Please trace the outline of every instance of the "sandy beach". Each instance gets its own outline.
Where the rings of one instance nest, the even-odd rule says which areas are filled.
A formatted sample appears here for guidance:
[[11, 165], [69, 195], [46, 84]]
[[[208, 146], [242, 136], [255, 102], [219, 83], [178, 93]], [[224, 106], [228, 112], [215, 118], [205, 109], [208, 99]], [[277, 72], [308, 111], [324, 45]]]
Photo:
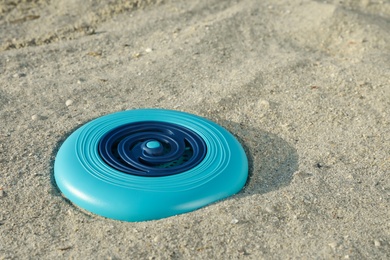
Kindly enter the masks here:
[[[390, 259], [390, 2], [375, 0], [318, 1], [310, 0], [275, 1], [237, 0], [198, 0], [128, 1], [2, 0], [0, 8], [0, 259]], [[53, 167], [58, 148], [73, 131], [91, 120], [110, 113], [137, 108], [162, 108], [183, 111], [207, 118], [225, 127], [242, 143], [249, 160], [249, 179], [240, 193], [192, 212], [154, 221], [131, 223], [104, 218], [81, 210], [62, 197], [53, 177]]]

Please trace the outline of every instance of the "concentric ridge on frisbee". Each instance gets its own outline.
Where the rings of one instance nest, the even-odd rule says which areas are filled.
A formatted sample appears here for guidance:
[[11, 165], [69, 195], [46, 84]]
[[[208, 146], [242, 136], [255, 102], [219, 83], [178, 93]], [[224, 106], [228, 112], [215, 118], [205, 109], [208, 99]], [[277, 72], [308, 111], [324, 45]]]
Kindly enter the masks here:
[[245, 184], [248, 173], [248, 164], [246, 155], [241, 145], [228, 131], [211, 121], [195, 115], [177, 111], [158, 109], [140, 109], [119, 112], [101, 117], [91, 121], [81, 127], [69, 136], [62, 145], [56, 157], [54, 168], [54, 176], [57, 184], [63, 195], [76, 205], [86, 210], [105, 217], [127, 221], [141, 221], [158, 219], [188, 212], [237, 193]]

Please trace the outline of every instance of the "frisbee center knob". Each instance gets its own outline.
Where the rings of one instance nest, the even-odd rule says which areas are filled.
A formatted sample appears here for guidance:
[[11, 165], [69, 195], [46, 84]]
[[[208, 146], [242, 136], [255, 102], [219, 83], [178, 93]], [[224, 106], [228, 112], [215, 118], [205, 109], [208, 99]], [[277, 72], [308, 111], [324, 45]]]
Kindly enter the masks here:
[[161, 155], [163, 152], [164, 148], [162, 144], [159, 141], [155, 140], [148, 140], [147, 142], [146, 140], [144, 147], [144, 151], [149, 155]]
[[156, 149], [160, 147], [161, 147], [161, 143], [157, 141], [153, 140], [150, 140], [152, 141], [148, 141], [146, 144], [146, 147], [150, 149]]

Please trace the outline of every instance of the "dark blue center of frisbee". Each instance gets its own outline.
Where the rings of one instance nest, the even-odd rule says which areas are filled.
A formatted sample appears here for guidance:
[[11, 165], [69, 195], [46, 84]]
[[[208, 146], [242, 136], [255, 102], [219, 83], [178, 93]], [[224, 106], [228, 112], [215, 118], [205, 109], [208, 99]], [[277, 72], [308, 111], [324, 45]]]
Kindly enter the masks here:
[[101, 158], [110, 166], [122, 172], [135, 175], [155, 177], [172, 175], [184, 172], [196, 166], [204, 159], [207, 149], [204, 140], [196, 133], [190, 129], [180, 125], [164, 122], [146, 121], [122, 125], [106, 133], [99, 142], [98, 148]]

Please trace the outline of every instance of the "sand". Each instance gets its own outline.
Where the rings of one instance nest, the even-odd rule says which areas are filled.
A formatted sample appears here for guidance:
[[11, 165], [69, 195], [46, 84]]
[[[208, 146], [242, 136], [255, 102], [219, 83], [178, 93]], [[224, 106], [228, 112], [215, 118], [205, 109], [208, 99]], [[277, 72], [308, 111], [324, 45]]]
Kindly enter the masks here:
[[[277, 1], [236, 0], [154, 1], [50, 1], [46, 0], [14, 1], [4, 0], [0, 5], [0, 259], [314, 259], [390, 259], [390, 115], [390, 3], [386, 1], [311, 1], [307, 0]], [[184, 111], [208, 118], [222, 125], [237, 137], [246, 149], [250, 165], [250, 177], [244, 189], [236, 195], [193, 212], [155, 221], [135, 223], [116, 221], [84, 212], [63, 198], [53, 182], [53, 165], [59, 146], [74, 130], [90, 120], [112, 112], [146, 107], [163, 108]]]

